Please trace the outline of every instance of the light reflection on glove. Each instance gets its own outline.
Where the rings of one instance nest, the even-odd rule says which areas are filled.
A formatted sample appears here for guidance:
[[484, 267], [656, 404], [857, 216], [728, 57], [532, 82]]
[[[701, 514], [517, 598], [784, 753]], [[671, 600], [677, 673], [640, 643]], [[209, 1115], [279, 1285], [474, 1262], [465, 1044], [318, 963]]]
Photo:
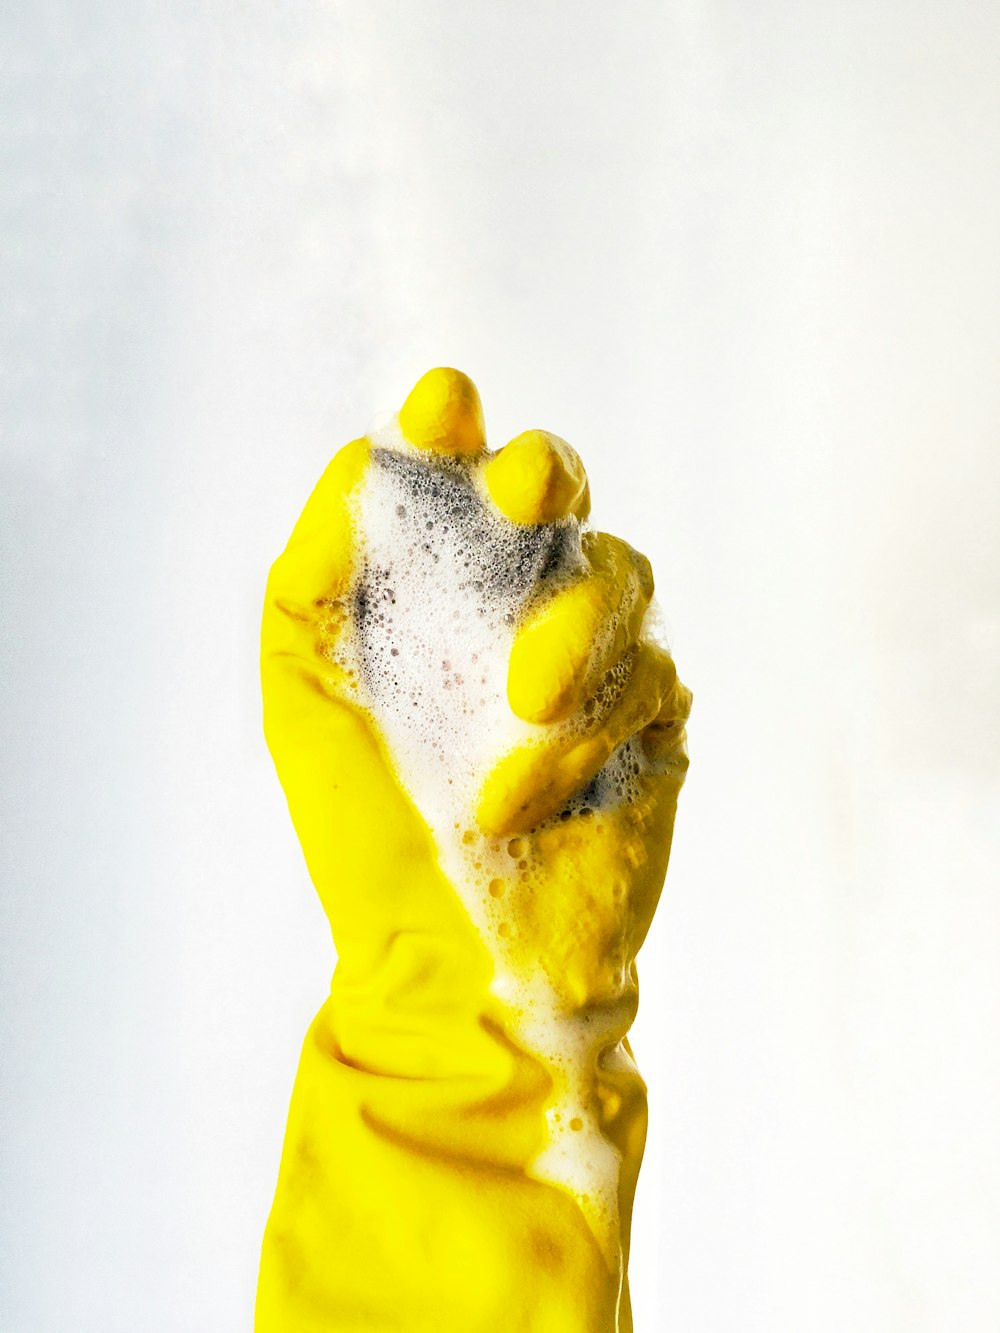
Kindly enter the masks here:
[[[666, 869], [677, 797], [686, 766], [683, 729], [690, 702], [666, 650], [641, 633], [653, 586], [649, 563], [622, 541], [585, 528], [590, 493], [580, 459], [563, 440], [529, 431], [492, 456], [485, 449], [478, 393], [458, 371], [435, 370], [418, 382], [391, 429], [342, 448], [316, 487], [268, 583], [261, 641], [266, 737], [339, 955], [330, 994], [307, 1034], [292, 1100], [276, 1195], [264, 1240], [256, 1313], [256, 1333], [324, 1333], [395, 1329], [424, 1333], [607, 1333], [632, 1330], [626, 1271], [632, 1201], [645, 1133], [645, 1090], [625, 1038], [637, 1005], [634, 959], [649, 926]], [[453, 604], [504, 655], [499, 683], [465, 641], [441, 642], [434, 617]], [[427, 740], [438, 716], [469, 744]], [[423, 607], [403, 595], [412, 585], [424, 589]], [[514, 551], [499, 578], [497, 550]], [[490, 576], [497, 586], [492, 603], [481, 589]], [[439, 538], [414, 537], [437, 522]]]

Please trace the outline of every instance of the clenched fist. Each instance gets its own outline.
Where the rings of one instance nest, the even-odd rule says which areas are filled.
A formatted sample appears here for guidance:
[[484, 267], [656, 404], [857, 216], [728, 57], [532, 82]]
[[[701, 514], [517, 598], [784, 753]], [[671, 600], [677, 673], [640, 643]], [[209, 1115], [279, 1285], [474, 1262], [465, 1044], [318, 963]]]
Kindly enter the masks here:
[[666, 871], [677, 797], [686, 766], [683, 725], [691, 702], [667, 651], [646, 628], [653, 583], [648, 561], [621, 540], [588, 529], [589, 489], [579, 456], [557, 436], [529, 430], [492, 455], [486, 448], [478, 392], [465, 375], [441, 368], [422, 377], [392, 424], [344, 447], [321, 478], [269, 579], [263, 625], [262, 666], [266, 736], [339, 955], [330, 993], [308, 1033], [295, 1086], [274, 1205], [265, 1235], [256, 1312], [256, 1333], [343, 1333], [395, 1329], [421, 1333], [625, 1333], [632, 1328], [626, 1275], [630, 1214], [645, 1132], [645, 1090], [625, 1039], [637, 1004], [635, 965]]

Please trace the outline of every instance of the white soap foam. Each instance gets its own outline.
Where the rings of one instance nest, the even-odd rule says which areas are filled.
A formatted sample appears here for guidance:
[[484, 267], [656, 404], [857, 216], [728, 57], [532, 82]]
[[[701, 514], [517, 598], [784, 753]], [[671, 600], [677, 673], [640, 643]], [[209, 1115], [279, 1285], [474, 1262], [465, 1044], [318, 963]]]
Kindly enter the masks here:
[[[517, 895], [507, 887], [532, 877], [521, 838], [488, 839], [477, 829], [472, 812], [483, 781], [498, 759], [516, 745], [537, 739], [547, 730], [517, 719], [506, 700], [507, 667], [517, 626], [538, 597], [578, 577], [584, 566], [580, 541], [584, 527], [574, 519], [534, 528], [515, 525], [500, 515], [484, 493], [482, 462], [433, 458], [405, 443], [394, 422], [373, 433], [372, 464], [356, 502], [355, 523], [361, 551], [353, 594], [356, 627], [350, 671], [396, 762], [399, 776], [434, 834], [443, 870], [454, 884], [495, 962], [494, 994], [509, 1008], [513, 1036], [545, 1065], [554, 1085], [546, 1115], [550, 1141], [530, 1169], [536, 1178], [561, 1185], [579, 1200], [609, 1258], [618, 1255], [619, 1153], [601, 1132], [593, 1092], [595, 1068], [635, 1068], [613, 1031], [621, 1018], [612, 1013], [604, 1021], [569, 1011], [540, 966], [529, 973], [512, 956]], [[623, 744], [594, 779], [570, 799], [562, 818], [583, 814], [595, 818], [636, 797], [645, 759], [639, 742]], [[596, 707], [608, 707], [629, 675], [625, 666], [606, 686], [608, 697]], [[572, 729], [584, 725], [583, 715], [560, 725]]]
[[467, 822], [481, 780], [499, 754], [541, 731], [515, 717], [506, 700], [507, 666], [516, 626], [542, 579], [568, 578], [581, 564], [579, 529], [573, 522], [533, 529], [516, 526], [483, 501], [467, 462], [431, 457], [395, 441], [395, 448], [374, 447], [371, 467], [358, 502], [358, 530], [365, 558], [360, 573], [358, 628], [364, 681], [402, 776], [420, 810], [437, 828], [458, 810]]

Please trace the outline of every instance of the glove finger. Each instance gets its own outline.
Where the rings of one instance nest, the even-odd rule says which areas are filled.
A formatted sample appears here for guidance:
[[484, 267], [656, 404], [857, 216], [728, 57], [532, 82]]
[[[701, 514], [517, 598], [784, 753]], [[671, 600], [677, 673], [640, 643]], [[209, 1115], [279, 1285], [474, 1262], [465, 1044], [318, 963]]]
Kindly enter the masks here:
[[584, 533], [581, 544], [589, 572], [580, 581], [560, 591], [534, 611], [518, 631], [509, 661], [507, 691], [509, 704], [517, 716], [534, 723], [551, 723], [570, 716], [593, 693], [609, 670], [636, 641], [654, 588], [649, 561], [625, 542], [604, 533]]
[[482, 407], [478, 391], [470, 378], [457, 370], [449, 368], [435, 368], [424, 374], [411, 391], [399, 413], [399, 426], [405, 438], [412, 444], [431, 453], [448, 456], [475, 454], [484, 448], [485, 440]]
[[679, 680], [661, 707], [660, 713], [641, 733], [643, 750], [648, 762], [658, 764], [672, 756], [676, 760], [679, 756], [685, 769], [688, 763], [682, 746], [686, 739], [685, 723], [691, 711], [692, 693]]
[[553, 729], [551, 736], [531, 740], [509, 753], [497, 764], [481, 790], [477, 808], [478, 823], [489, 835], [500, 836], [528, 830], [561, 809], [569, 798], [596, 774], [618, 746], [653, 722], [664, 723], [684, 711], [686, 690], [678, 684], [675, 665], [667, 653], [654, 644], [640, 641], [614, 669], [609, 680], [609, 691], [614, 691], [614, 675], [627, 670], [627, 679], [610, 704], [596, 707], [581, 726], [565, 724]]
[[526, 526], [555, 522], [570, 515], [583, 519], [590, 511], [589, 485], [583, 465], [575, 450], [565, 441], [545, 431], [532, 430], [523, 433], [511, 441], [491, 459], [484, 470], [486, 487], [493, 502], [512, 521]]
[[346, 622], [347, 611], [338, 600], [349, 587], [354, 563], [354, 544], [351, 514], [351, 497], [365, 475], [371, 450], [367, 439], [358, 439], [339, 450], [312, 492], [284, 550], [271, 568], [265, 595], [261, 645], [261, 663], [265, 710], [265, 729], [270, 733], [272, 719], [300, 706], [303, 695], [293, 679], [300, 680], [309, 691], [329, 694], [350, 680], [351, 669], [337, 659], [337, 643]]
[[312, 492], [293, 530], [285, 549], [273, 565], [269, 577], [265, 608], [295, 609], [296, 614], [312, 615], [317, 601], [341, 594], [350, 579], [353, 563], [353, 537], [350, 509], [351, 496], [363, 479], [369, 463], [370, 445], [366, 438], [350, 442], [336, 454]]

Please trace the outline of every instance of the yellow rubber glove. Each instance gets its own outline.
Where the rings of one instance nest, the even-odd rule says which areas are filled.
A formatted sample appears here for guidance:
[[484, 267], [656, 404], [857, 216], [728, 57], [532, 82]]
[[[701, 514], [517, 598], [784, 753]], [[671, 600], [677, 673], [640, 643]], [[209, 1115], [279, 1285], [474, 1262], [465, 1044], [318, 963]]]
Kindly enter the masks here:
[[330, 920], [338, 959], [329, 994], [306, 1038], [291, 1105], [275, 1200], [265, 1234], [256, 1308], [256, 1333], [348, 1333], [389, 1329], [425, 1333], [624, 1333], [632, 1328], [626, 1271], [631, 1207], [645, 1133], [645, 1090], [625, 1038], [638, 1004], [634, 958], [647, 931], [666, 869], [678, 791], [686, 768], [684, 725], [690, 701], [668, 654], [641, 629], [653, 588], [648, 562], [623, 542], [585, 527], [590, 497], [581, 461], [566, 443], [541, 431], [526, 432], [495, 454], [486, 452], [479, 396], [470, 380], [452, 369], [424, 375], [390, 427], [341, 449], [316, 487], [269, 579], [263, 625], [262, 670], [266, 735], [315, 886]]

